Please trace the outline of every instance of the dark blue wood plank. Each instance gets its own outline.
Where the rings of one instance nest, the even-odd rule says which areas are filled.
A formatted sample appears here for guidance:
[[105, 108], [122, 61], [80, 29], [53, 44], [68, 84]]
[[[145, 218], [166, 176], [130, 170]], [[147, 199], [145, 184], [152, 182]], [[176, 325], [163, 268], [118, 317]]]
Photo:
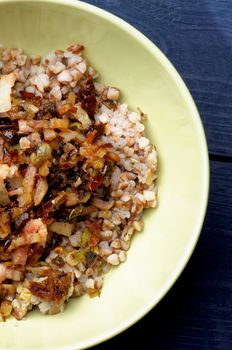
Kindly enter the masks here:
[[211, 192], [208, 210], [203, 230], [196, 249], [184, 272], [165, 298], [144, 318], [128, 330], [109, 341], [93, 348], [97, 350], [132, 349], [129, 344], [136, 344], [136, 349], [151, 350], [232, 350], [232, 229], [232, 216], [227, 214], [232, 212], [232, 189], [231, 182], [232, 164], [228, 163], [214, 162], [211, 165]]
[[232, 156], [232, 66], [231, 62], [232, 50], [232, 1], [228, 0], [147, 0], [88, 0], [87, 2], [106, 9], [124, 19], [140, 30], [154, 42], [167, 56], [175, 66], [187, 84], [198, 106], [205, 127], [210, 153]]

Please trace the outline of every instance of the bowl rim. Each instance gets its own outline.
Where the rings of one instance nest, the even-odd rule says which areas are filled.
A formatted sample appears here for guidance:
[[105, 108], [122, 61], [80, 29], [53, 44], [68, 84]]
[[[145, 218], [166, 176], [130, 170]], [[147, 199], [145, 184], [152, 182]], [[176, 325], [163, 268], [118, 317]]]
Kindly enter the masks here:
[[0, 4], [5, 3], [25, 3], [27, 2], [57, 4], [72, 7], [83, 10], [106, 20], [114, 24], [121, 29], [125, 31], [135, 39], [156, 58], [176, 83], [176, 85], [192, 113], [201, 145], [201, 160], [203, 171], [202, 181], [203, 185], [202, 201], [199, 214], [193, 229], [190, 241], [186, 247], [182, 257], [167, 281], [159, 293], [150, 300], [140, 309], [122, 323], [110, 330], [88, 339], [79, 343], [74, 343], [64, 347], [54, 348], [57, 350], [70, 350], [88, 348], [94, 346], [111, 338], [126, 330], [141, 319], [157, 305], [174, 285], [186, 266], [197, 244], [201, 231], [206, 213], [209, 193], [210, 175], [210, 169], [207, 142], [202, 122], [198, 110], [192, 97], [185, 83], [173, 65], [169, 60], [154, 43], [137, 29], [119, 17], [111, 13], [96, 6], [77, 0], [0, 0]]

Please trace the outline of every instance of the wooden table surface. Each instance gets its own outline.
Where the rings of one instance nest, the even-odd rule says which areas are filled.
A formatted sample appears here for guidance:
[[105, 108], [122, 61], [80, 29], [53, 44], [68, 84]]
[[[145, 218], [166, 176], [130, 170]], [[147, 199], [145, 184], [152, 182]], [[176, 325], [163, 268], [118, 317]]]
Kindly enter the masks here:
[[208, 209], [201, 236], [195, 251], [186, 269], [166, 297], [144, 318], [125, 332], [93, 349], [97, 350], [116, 349], [128, 350], [133, 348], [144, 350], [150, 349], [161, 350], [232, 350], [232, 189], [232, 30], [232, 0], [88, 0], [87, 2], [107, 10], [119, 16], [137, 28], [155, 43], [171, 61], [185, 81], [198, 107], [204, 125], [209, 149], [211, 170], [211, 185]]

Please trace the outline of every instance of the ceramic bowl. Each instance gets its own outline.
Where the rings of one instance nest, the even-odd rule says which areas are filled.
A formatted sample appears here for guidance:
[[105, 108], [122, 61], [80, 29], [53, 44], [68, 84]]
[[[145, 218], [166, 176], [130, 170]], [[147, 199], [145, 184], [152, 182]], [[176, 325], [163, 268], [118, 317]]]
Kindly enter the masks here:
[[106, 275], [103, 289], [100, 298], [91, 299], [87, 296], [71, 300], [63, 313], [53, 316], [43, 315], [36, 311], [30, 312], [24, 321], [17, 321], [13, 318], [6, 322], [0, 324], [0, 348], [9, 350], [14, 349], [30, 350], [35, 349], [75, 349], [86, 348], [105, 340], [119, 333], [134, 323], [154, 307], [170, 288], [182, 271], [190, 257], [200, 234], [207, 204], [209, 179], [209, 167], [206, 141], [200, 117], [190, 94], [182, 80], [171, 64], [155, 45], [130, 25], [118, 18], [102, 10], [78, 1], [67, 0], [43, 1], [0, 1], [0, 43], [8, 47], [22, 47], [29, 53], [44, 55], [55, 48], [65, 48], [76, 42], [83, 43], [86, 48], [86, 56], [95, 68], [100, 72], [101, 80], [107, 84], [120, 87], [123, 101], [127, 102], [132, 109], [139, 107], [150, 116], [146, 124], [147, 134], [157, 148], [159, 160], [158, 199], [158, 207], [145, 213], [144, 219], [145, 225], [144, 231], [134, 237], [128, 256], [127, 262], [116, 268]]

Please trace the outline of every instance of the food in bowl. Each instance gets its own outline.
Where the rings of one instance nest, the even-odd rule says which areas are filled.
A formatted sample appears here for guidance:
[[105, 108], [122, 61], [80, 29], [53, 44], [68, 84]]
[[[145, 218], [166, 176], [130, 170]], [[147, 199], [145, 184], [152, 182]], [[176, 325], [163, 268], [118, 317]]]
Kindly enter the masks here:
[[143, 228], [141, 219], [144, 208], [156, 207], [155, 180], [157, 176], [157, 156], [155, 148], [145, 136], [143, 122], [145, 115], [139, 109], [138, 113], [129, 110], [127, 104], [119, 102], [120, 92], [118, 88], [105, 86], [95, 81], [98, 75], [83, 56], [84, 45], [74, 44], [65, 51], [57, 50], [44, 57], [25, 55], [22, 49], [1, 49], [0, 58], [0, 239], [0, 316], [3, 320], [12, 314], [19, 321], [36, 305], [42, 313], [55, 314], [63, 310], [66, 301], [71, 297], [78, 297], [87, 293], [90, 297], [99, 296], [103, 281], [102, 274], [108, 271], [111, 265], [115, 266], [125, 261], [133, 234]]

